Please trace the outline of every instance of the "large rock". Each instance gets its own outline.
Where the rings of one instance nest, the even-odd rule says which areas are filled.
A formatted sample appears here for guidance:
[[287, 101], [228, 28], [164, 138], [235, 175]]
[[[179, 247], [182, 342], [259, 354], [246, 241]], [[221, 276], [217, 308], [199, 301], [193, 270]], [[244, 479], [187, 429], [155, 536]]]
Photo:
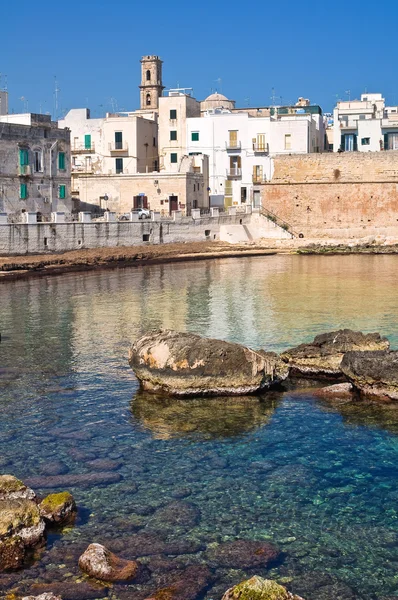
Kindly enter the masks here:
[[130, 580], [135, 578], [139, 570], [139, 565], [137, 562], [123, 559], [118, 557], [103, 546], [97, 543], [89, 544], [89, 546], [79, 559], [79, 565], [80, 569], [90, 576], [100, 580], [109, 582]]
[[63, 599], [59, 596], [55, 596], [52, 592], [48, 593], [44, 593], [38, 596], [27, 596], [21, 599], [24, 600], [61, 600]]
[[72, 495], [68, 492], [60, 492], [62, 493], [50, 494], [40, 503], [39, 508], [41, 516], [48, 521], [58, 523], [62, 523], [69, 519], [72, 513], [76, 511], [76, 504]]
[[144, 389], [154, 392], [161, 391], [169, 394], [185, 396], [202, 395], [242, 395], [260, 392], [286, 379], [289, 370], [276, 353], [252, 350], [238, 344], [213, 339], [203, 338], [195, 334], [161, 330], [144, 335], [134, 343], [130, 351], [129, 362]]
[[282, 353], [280, 358], [288, 364], [291, 376], [301, 377], [335, 379], [342, 379], [341, 362], [346, 352], [353, 351], [380, 351], [389, 349], [389, 341], [376, 333], [365, 334], [346, 329], [318, 335], [314, 338], [313, 342], [297, 346]]
[[398, 400], [398, 351], [376, 351], [374, 352], [349, 352], [345, 355], [341, 365], [342, 371], [346, 377], [361, 394], [365, 396], [374, 397], [384, 400]]
[[28, 499], [33, 500], [36, 496], [34, 491], [28, 487], [21, 481], [12, 475], [6, 474], [4, 475], [0, 475], [0, 501], [6, 499]]
[[35, 502], [31, 500], [23, 498], [13, 498], [0, 500], [0, 571], [17, 569], [21, 567], [25, 558], [26, 548], [41, 543], [44, 539], [45, 524], [40, 515], [39, 510]]
[[255, 575], [254, 577], [239, 584], [228, 590], [223, 596], [222, 600], [303, 600], [298, 596], [294, 595], [289, 592], [282, 586], [271, 580], [264, 579]]
[[195, 600], [200, 597], [209, 585], [211, 581], [212, 577], [210, 570], [205, 565], [191, 565], [178, 575], [175, 580], [171, 582], [168, 586], [158, 590], [145, 600]]

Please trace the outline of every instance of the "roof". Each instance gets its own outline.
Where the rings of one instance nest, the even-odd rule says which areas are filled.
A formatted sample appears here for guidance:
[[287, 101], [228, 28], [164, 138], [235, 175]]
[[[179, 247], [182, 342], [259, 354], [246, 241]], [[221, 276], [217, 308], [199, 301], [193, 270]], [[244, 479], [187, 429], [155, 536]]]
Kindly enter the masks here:
[[208, 96], [205, 100], [205, 102], [210, 101], [229, 101], [227, 97], [222, 94], [220, 94], [216, 92]]

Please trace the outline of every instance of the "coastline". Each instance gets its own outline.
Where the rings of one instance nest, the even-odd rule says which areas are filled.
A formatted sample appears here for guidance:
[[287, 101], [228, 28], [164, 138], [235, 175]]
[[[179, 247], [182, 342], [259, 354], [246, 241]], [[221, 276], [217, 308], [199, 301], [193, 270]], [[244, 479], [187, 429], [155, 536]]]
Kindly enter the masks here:
[[0, 257], [0, 283], [7, 281], [32, 277], [53, 275], [72, 272], [87, 271], [108, 268], [127, 267], [154, 264], [225, 258], [233, 258], [245, 256], [262, 256], [273, 255], [281, 251], [268, 246], [236, 244], [232, 245], [225, 242], [196, 242], [194, 243], [177, 243], [161, 245], [148, 245], [124, 247], [89, 249], [76, 250], [58, 254], [49, 254]]
[[318, 255], [385, 254], [398, 254], [398, 244], [346, 243], [325, 243], [325, 240], [307, 240], [305, 245], [301, 239], [278, 244], [268, 239], [251, 244], [243, 243], [231, 244], [227, 242], [193, 242], [152, 245], [74, 250], [62, 253], [50, 253], [35, 255], [0, 256], [0, 282], [26, 278], [109, 268], [121, 268], [154, 264], [184, 262], [225, 258], [264, 256], [279, 254]]

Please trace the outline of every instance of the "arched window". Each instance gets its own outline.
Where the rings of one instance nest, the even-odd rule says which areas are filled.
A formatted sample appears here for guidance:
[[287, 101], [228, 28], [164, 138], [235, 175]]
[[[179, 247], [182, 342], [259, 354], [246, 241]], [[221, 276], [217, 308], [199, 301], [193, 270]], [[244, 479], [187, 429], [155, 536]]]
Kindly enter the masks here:
[[146, 105], [149, 106], [151, 105], [151, 95], [148, 93], [146, 96]]
[[146, 73], [146, 80], [149, 81], [151, 80], [151, 74], [150, 70], [147, 70]]

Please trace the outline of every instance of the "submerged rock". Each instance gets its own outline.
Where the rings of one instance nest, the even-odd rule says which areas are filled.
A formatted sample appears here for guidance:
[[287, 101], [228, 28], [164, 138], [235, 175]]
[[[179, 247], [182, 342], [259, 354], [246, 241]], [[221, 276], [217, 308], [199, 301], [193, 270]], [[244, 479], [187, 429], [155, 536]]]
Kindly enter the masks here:
[[222, 600], [302, 600], [304, 599], [290, 593], [285, 588], [274, 581], [261, 578], [262, 577], [255, 576], [239, 584], [228, 590], [223, 596]]
[[317, 335], [312, 342], [298, 346], [282, 353], [280, 358], [288, 364], [291, 376], [334, 379], [345, 379], [340, 366], [345, 353], [352, 351], [359, 351], [363, 352], [389, 350], [389, 341], [376, 333], [365, 334], [347, 329]]
[[193, 565], [188, 567], [168, 586], [158, 590], [146, 600], [196, 600], [199, 596], [202, 597], [202, 594], [210, 584], [212, 578], [211, 573], [207, 567], [203, 565]]
[[59, 596], [54, 595], [52, 592], [48, 592], [50, 593], [44, 593], [38, 596], [27, 596], [21, 599], [24, 600], [61, 600], [63, 599]]
[[194, 334], [165, 330], [161, 330], [143, 336], [134, 343], [130, 351], [129, 362], [143, 388], [153, 392], [162, 391], [169, 394], [185, 396], [200, 395], [244, 395], [260, 392], [286, 379], [289, 370], [276, 353], [252, 350], [238, 344], [212, 339], [204, 338]]
[[321, 398], [329, 399], [334, 399], [349, 400], [353, 398], [354, 389], [351, 383], [346, 382], [319, 388], [315, 389], [313, 392], [314, 395]]
[[61, 523], [67, 520], [72, 513], [76, 511], [76, 504], [72, 495], [68, 491], [55, 494], [50, 494], [40, 503], [39, 508], [41, 516], [45, 519], [51, 522]]
[[215, 567], [242, 568], [248, 568], [263, 567], [276, 560], [280, 554], [279, 549], [271, 544], [263, 541], [243, 540], [237, 540], [222, 543], [207, 552], [207, 556], [211, 565]]
[[373, 352], [349, 352], [345, 355], [341, 365], [342, 372], [357, 390], [364, 396], [375, 397], [384, 400], [398, 400], [398, 351], [375, 351]]
[[97, 543], [89, 544], [89, 546], [79, 559], [79, 565], [80, 569], [90, 576], [100, 580], [111, 582], [116, 581], [122, 581], [134, 579], [138, 572], [139, 568], [139, 564], [135, 561], [126, 560], [118, 557], [103, 546]]

